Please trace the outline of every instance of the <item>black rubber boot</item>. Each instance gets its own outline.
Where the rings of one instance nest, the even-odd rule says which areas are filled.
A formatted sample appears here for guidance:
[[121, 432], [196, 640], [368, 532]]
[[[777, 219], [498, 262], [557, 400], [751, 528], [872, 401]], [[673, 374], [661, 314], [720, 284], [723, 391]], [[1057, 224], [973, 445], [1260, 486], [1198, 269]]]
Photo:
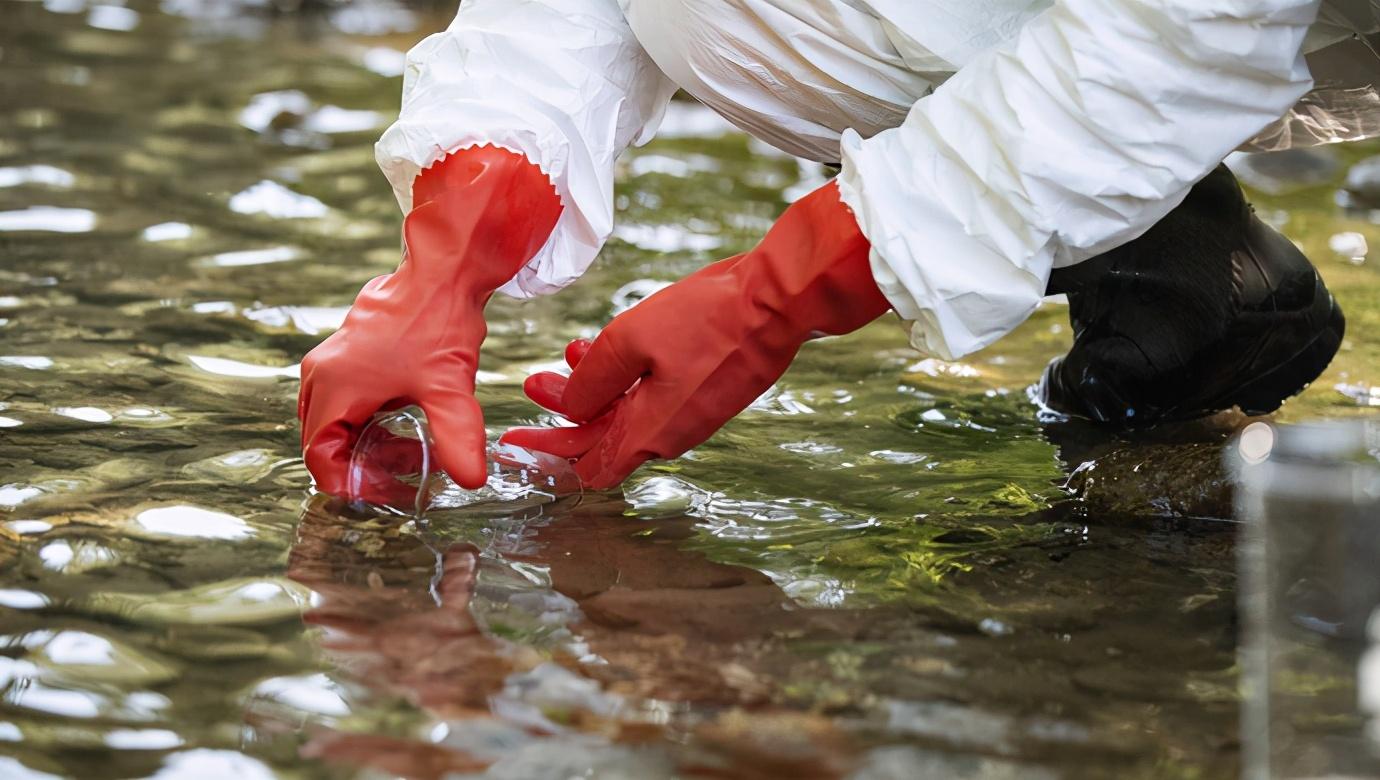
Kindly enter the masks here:
[[1317, 378], [1335, 355], [1344, 334], [1345, 317], [1309, 261], [1290, 241], [1255, 217], [1233, 175], [1222, 165], [1193, 188], [1186, 200], [1140, 238], [1101, 256], [1053, 273], [1048, 292], [1068, 294], [1075, 343], [1067, 355], [1050, 362], [1039, 387], [1040, 400], [1056, 411], [1105, 423], [1137, 427], [1204, 416], [1236, 406], [1250, 415], [1270, 413]]

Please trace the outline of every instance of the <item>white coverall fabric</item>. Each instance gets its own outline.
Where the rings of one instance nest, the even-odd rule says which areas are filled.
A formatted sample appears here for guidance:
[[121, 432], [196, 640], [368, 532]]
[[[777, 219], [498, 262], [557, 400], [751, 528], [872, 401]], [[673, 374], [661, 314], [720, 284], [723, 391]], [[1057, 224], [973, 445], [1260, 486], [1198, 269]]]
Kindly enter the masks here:
[[[451, 28], [422, 42], [409, 54], [401, 116], [377, 144], [377, 156], [405, 211], [416, 173], [456, 149], [490, 142], [525, 154], [551, 176], [566, 207], [549, 242], [504, 291], [523, 297], [562, 287], [586, 269], [612, 230], [613, 161], [630, 145], [650, 139], [675, 86], [680, 86], [740, 128], [790, 153], [821, 161], [843, 161], [840, 189], [873, 246], [873, 275], [899, 313], [914, 322], [911, 342], [928, 353], [952, 359], [991, 343], [1027, 317], [1042, 295], [1050, 268], [1080, 261], [1136, 237], [1179, 202], [1190, 186], [1228, 153], [1284, 114], [1311, 85], [1300, 51], [1319, 0], [487, 0], [464, 0]], [[1368, 10], [1380, 0], [1328, 0]], [[1346, 35], [1330, 29], [1314, 35], [1323, 45]]]
[[1024, 26], [1016, 39], [977, 54], [949, 81], [914, 106], [904, 124], [864, 140], [855, 133], [844, 134], [840, 190], [871, 244], [874, 277], [901, 317], [913, 321], [912, 344], [926, 353], [952, 359], [989, 345], [1026, 319], [1043, 297], [1051, 268], [1075, 264], [1136, 238], [1182, 201], [1189, 188], [1233, 150], [1288, 111], [1313, 85], [1301, 48], [1317, 9], [1316, 0], [1063, 0]]
[[551, 178], [565, 207], [550, 238], [526, 266], [501, 291], [518, 298], [554, 292], [578, 278], [592, 262], [613, 229], [613, 179], [615, 160], [629, 145], [651, 139], [675, 87], [651, 61], [631, 33], [616, 0], [465, 0], [449, 29], [424, 39], [407, 54], [400, 116], [376, 144], [376, 158], [405, 213], [411, 208], [411, 184], [420, 171], [457, 149], [492, 144], [523, 154]]

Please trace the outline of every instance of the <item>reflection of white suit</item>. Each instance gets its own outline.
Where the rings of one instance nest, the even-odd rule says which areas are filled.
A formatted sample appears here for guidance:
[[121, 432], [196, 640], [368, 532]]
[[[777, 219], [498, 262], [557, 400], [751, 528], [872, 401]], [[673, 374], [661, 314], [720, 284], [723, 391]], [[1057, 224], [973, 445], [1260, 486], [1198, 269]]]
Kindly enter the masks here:
[[[401, 116], [378, 143], [377, 157], [405, 209], [416, 172], [456, 148], [490, 142], [525, 154], [552, 177], [567, 207], [549, 241], [505, 291], [525, 296], [559, 289], [585, 271], [612, 230], [612, 165], [623, 149], [652, 137], [673, 91], [679, 86], [752, 135], [796, 156], [841, 163], [840, 190], [873, 246], [872, 267], [879, 286], [912, 328], [912, 343], [929, 353], [952, 358], [988, 345], [1021, 322], [1041, 299], [1051, 269], [1079, 262], [1131, 240], [1153, 225], [1229, 152], [1251, 140], [1275, 146], [1349, 138], [1374, 132], [1375, 89], [1307, 93], [1314, 84], [1302, 52], [1320, 52], [1375, 29], [1376, 0], [1282, 0], [465, 0], [451, 28], [426, 39], [409, 53]], [[1298, 104], [1293, 121], [1273, 124]]]

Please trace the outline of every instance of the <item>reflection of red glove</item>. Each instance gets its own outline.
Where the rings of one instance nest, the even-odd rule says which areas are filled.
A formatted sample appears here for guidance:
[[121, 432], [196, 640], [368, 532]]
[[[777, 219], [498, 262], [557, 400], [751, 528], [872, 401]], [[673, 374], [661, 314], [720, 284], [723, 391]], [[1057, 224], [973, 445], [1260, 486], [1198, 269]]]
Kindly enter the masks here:
[[849, 333], [874, 320], [890, 308], [870, 275], [869, 245], [831, 183], [791, 206], [752, 252], [707, 266], [616, 317], [590, 346], [576, 341], [566, 352], [574, 371], [568, 379], [548, 372], [530, 377], [525, 388], [534, 401], [583, 425], [572, 428], [517, 428], [504, 434], [504, 442], [578, 459], [576, 470], [589, 487], [599, 489], [615, 486], [647, 459], [676, 457], [698, 444], [765, 392], [784, 372], [802, 344], [816, 335]]
[[303, 359], [299, 410], [305, 461], [321, 491], [344, 495], [350, 450], [359, 430], [378, 409], [416, 403], [424, 409], [433, 428], [439, 464], [460, 485], [474, 489], [485, 482], [485, 432], [481, 411], [473, 395], [479, 347], [486, 333], [482, 309], [493, 292], [512, 278], [546, 241], [561, 211], [560, 201], [547, 177], [523, 156], [488, 146], [458, 151], [423, 172], [413, 184], [414, 206], [403, 224], [408, 256], [396, 272], [371, 280], [359, 294], [342, 327]]

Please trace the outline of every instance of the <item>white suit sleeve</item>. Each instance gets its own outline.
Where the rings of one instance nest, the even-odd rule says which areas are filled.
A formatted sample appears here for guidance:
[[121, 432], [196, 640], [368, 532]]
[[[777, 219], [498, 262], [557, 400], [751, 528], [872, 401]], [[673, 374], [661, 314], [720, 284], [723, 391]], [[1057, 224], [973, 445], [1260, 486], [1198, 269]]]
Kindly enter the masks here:
[[616, 159], [628, 146], [651, 138], [675, 88], [637, 43], [617, 0], [464, 0], [450, 28], [427, 38], [408, 52], [400, 117], [376, 143], [376, 157], [405, 213], [411, 207], [411, 184], [420, 171], [457, 149], [490, 144], [524, 154], [551, 178], [565, 207], [549, 240], [521, 272], [500, 291], [520, 298], [556, 291], [577, 278], [591, 264], [613, 228], [613, 172]]
[[843, 136], [840, 191], [873, 246], [872, 269], [883, 292], [912, 327], [912, 344], [930, 354], [952, 359], [991, 344], [1026, 319], [1042, 298], [1051, 269], [1080, 262], [1138, 237], [1181, 201], [1191, 185], [1211, 171], [1229, 152], [1285, 113], [1312, 85], [1299, 49], [1319, 7], [1317, 0], [1062, 0], [1026, 25], [1014, 40], [976, 56], [935, 92], [917, 102], [902, 125], [864, 140], [851, 131]]

